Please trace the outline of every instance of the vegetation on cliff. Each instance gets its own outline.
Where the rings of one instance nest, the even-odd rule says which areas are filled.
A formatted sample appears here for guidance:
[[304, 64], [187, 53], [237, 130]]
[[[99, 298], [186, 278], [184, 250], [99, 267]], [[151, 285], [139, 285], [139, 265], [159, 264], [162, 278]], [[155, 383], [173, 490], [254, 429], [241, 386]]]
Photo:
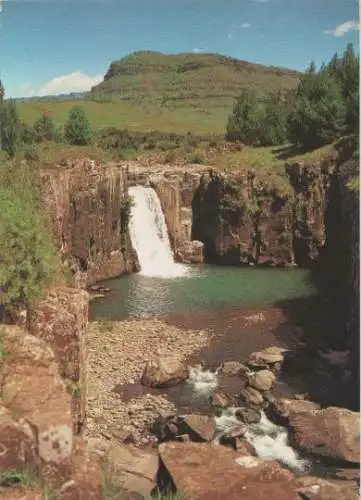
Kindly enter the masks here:
[[28, 166], [25, 162], [13, 161], [0, 164], [0, 299], [0, 318], [9, 318], [20, 309], [27, 307], [40, 297], [45, 286], [51, 283], [56, 277], [58, 269], [58, 260], [47, 223], [40, 213], [39, 180], [34, 166]]

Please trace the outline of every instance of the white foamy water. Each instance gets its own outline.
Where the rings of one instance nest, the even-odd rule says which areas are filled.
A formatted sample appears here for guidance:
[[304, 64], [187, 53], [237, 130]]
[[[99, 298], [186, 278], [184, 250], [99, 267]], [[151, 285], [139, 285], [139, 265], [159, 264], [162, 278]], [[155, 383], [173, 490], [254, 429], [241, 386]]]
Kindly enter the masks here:
[[193, 389], [196, 395], [205, 396], [210, 396], [215, 389], [216, 389], [218, 385], [218, 381], [217, 374], [208, 370], [203, 370], [202, 365], [197, 365], [190, 368], [189, 378], [187, 379], [187, 383], [193, 385]]
[[131, 212], [129, 227], [132, 244], [137, 253], [141, 269], [140, 274], [151, 277], [172, 278], [185, 276], [188, 270], [187, 266], [175, 262], [169, 239], [168, 232], [160, 201], [153, 188], [141, 186], [129, 187], [129, 195], [133, 198], [134, 202]]
[[[288, 444], [288, 435], [286, 429], [272, 423], [262, 411], [260, 423], [254, 424], [249, 424], [244, 437], [249, 443], [253, 445], [259, 458], [266, 460], [277, 460], [290, 468], [299, 472], [306, 472], [310, 465], [310, 462], [299, 457], [298, 453]], [[237, 408], [227, 408], [220, 417], [215, 417], [216, 427], [218, 432], [217, 439], [219, 442], [220, 437], [230, 431], [235, 427], [239, 426], [240, 422], [235, 415]]]

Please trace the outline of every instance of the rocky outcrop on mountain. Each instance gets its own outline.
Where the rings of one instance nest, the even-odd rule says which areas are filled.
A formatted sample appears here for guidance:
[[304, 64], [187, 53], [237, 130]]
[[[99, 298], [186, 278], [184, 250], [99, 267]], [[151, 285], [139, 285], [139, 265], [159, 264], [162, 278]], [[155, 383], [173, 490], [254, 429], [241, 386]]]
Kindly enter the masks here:
[[42, 201], [43, 211], [50, 219], [55, 239], [65, 265], [70, 269], [75, 284], [83, 287], [101, 280], [132, 272], [137, 269], [137, 258], [132, 248], [128, 232], [127, 181], [126, 173], [120, 165], [113, 163], [101, 164], [85, 159], [76, 162], [42, 170], [41, 175]]

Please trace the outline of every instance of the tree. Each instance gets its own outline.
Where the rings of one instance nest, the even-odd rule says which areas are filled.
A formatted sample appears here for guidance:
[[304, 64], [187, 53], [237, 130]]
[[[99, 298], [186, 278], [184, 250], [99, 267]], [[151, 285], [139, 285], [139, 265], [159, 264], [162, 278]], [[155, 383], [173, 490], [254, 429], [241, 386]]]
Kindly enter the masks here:
[[56, 135], [56, 131], [53, 120], [50, 114], [44, 112], [41, 117], [34, 123], [34, 130], [36, 134], [36, 138], [38, 142], [45, 140], [53, 140]]
[[20, 132], [20, 122], [15, 103], [13, 100], [3, 101], [0, 112], [1, 114], [0, 120], [1, 126], [1, 141], [2, 149], [6, 151], [10, 157], [15, 157], [16, 149], [18, 144]]
[[68, 120], [65, 125], [64, 130], [65, 137], [68, 142], [75, 145], [84, 145], [88, 144], [91, 140], [92, 136], [92, 132], [90, 124], [88, 120], [82, 107], [78, 106], [75, 106], [70, 110]]
[[260, 145], [264, 146], [279, 145], [285, 143], [287, 136], [287, 123], [288, 113], [287, 102], [279, 95], [277, 96], [271, 96], [268, 100], [265, 105], [264, 119], [260, 129]]
[[338, 138], [345, 129], [346, 107], [340, 88], [335, 78], [327, 72], [313, 74], [306, 74], [300, 83], [297, 92], [294, 106], [294, 110], [289, 119], [288, 124], [288, 131], [290, 139], [295, 143], [309, 148], [318, 147], [331, 142]]
[[244, 90], [240, 97], [237, 100], [232, 113], [228, 120], [226, 135], [227, 140], [234, 141], [240, 141], [247, 145], [255, 145], [259, 143], [260, 133], [260, 129], [264, 116], [264, 106], [258, 94], [252, 89]]

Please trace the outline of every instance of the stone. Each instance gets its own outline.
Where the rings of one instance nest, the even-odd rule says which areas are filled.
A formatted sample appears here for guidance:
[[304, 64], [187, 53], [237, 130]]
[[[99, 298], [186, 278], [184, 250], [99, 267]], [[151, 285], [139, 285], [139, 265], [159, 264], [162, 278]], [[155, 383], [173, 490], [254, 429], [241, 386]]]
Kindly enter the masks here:
[[258, 411], [251, 408], [240, 408], [235, 412], [236, 417], [246, 424], [250, 424], [257, 423], [261, 420], [261, 413]]
[[222, 364], [218, 370], [218, 374], [220, 375], [229, 376], [234, 376], [241, 375], [244, 373], [249, 371], [249, 370], [246, 366], [239, 362], [235, 361], [227, 361]]
[[269, 370], [260, 370], [260, 371], [253, 373], [247, 375], [249, 385], [254, 388], [263, 391], [269, 391], [274, 386], [276, 379], [275, 375]]
[[216, 431], [216, 427], [215, 420], [211, 417], [203, 415], [194, 414], [190, 414], [181, 417], [178, 424], [179, 434], [188, 434], [192, 441], [212, 441]]
[[222, 446], [216, 446], [206, 443], [185, 443], [170, 442], [159, 445], [159, 452], [162, 463], [165, 467], [164, 480], [172, 480], [176, 488], [182, 491], [186, 497], [195, 500], [254, 500], [262, 498], [269, 500], [300, 500], [292, 484], [293, 476], [290, 472], [285, 470], [275, 461], [263, 461], [252, 456], [252, 466], [249, 466], [250, 460], [249, 458], [246, 466], [236, 462], [240, 459], [246, 460], [243, 455], [239, 456], [235, 451], [228, 447]]
[[201, 264], [204, 259], [203, 250], [204, 252], [204, 243], [196, 240], [190, 241], [183, 241], [177, 249], [177, 255], [179, 260], [185, 263], [194, 264]]
[[214, 392], [210, 397], [210, 402], [211, 406], [219, 408], [227, 408], [228, 405], [229, 407], [229, 402], [227, 396], [224, 394], [220, 392]]
[[29, 333], [45, 341], [52, 350], [58, 363], [61, 376], [77, 386], [78, 390], [72, 394], [72, 404], [73, 426], [74, 433], [78, 432], [85, 420], [86, 411], [87, 381], [86, 371], [87, 363], [87, 353], [85, 343], [88, 320], [88, 312], [89, 294], [83, 290], [61, 287], [49, 291], [47, 295], [35, 308], [31, 308], [28, 314]]
[[241, 438], [236, 438], [235, 443], [235, 452], [236, 450], [238, 456], [253, 456], [257, 457], [257, 453], [253, 445], [251, 444], [247, 441]]
[[268, 348], [267, 348], [260, 351], [251, 353], [247, 362], [248, 365], [254, 367], [263, 367], [267, 368], [269, 364], [270, 365], [277, 363], [282, 363], [284, 359], [284, 353], [288, 350], [283, 348], [273, 346]]
[[282, 424], [288, 424], [289, 414], [296, 415], [301, 412], [311, 412], [315, 410], [319, 410], [321, 406], [316, 403], [306, 400], [294, 399], [290, 399], [282, 398], [278, 400], [275, 398], [270, 401], [269, 407], [267, 409], [267, 414], [271, 419], [277, 423]]
[[297, 492], [303, 496], [301, 497], [310, 500], [358, 500], [359, 497], [356, 485], [355, 483], [354, 485], [339, 481], [328, 480], [317, 477], [307, 476], [297, 478], [296, 483]]
[[0, 496], [1, 500], [48, 500], [45, 496], [44, 492], [37, 488], [33, 488], [29, 487], [20, 486], [18, 487], [4, 488], [0, 487]]
[[155, 488], [159, 462], [158, 456], [156, 454], [140, 450], [132, 445], [124, 446], [116, 444], [110, 447], [105, 461], [107, 474], [110, 480], [113, 484], [130, 492], [137, 493], [144, 496], [149, 494]]
[[180, 383], [187, 379], [189, 372], [188, 368], [178, 357], [159, 357], [159, 356], [148, 362], [144, 370], [141, 382], [146, 386], [160, 388], [164, 388], [171, 387]]
[[10, 410], [3, 406], [0, 406], [0, 470], [13, 469], [20, 469], [27, 465], [35, 468], [38, 463], [38, 456], [37, 452], [36, 439], [29, 425], [24, 420], [20, 423], [14, 420]]
[[337, 407], [329, 407], [325, 409], [308, 410], [300, 412], [291, 412], [288, 418], [291, 432], [290, 437], [297, 447], [303, 450], [313, 453], [318, 456], [329, 457], [350, 462], [360, 463], [360, 413]]
[[36, 438], [39, 458], [44, 466], [48, 464], [59, 465], [70, 458], [72, 452], [73, 432], [71, 409], [71, 398], [59, 373], [59, 369], [52, 351], [42, 340], [30, 335], [15, 327], [8, 327], [3, 329], [3, 335], [4, 349], [10, 354], [5, 359], [2, 365], [2, 395], [4, 404], [9, 408], [12, 413], [25, 420]]
[[80, 438], [76, 437], [74, 440], [74, 445], [71, 460], [71, 479], [65, 482], [60, 489], [61, 493], [61, 500], [98, 500], [101, 498], [102, 478], [101, 462], [100, 459], [88, 450], [84, 442]]
[[245, 402], [247, 404], [258, 406], [262, 404], [264, 401], [264, 399], [262, 395], [259, 391], [252, 387], [249, 386], [243, 389], [242, 389], [239, 395], [240, 400]]

